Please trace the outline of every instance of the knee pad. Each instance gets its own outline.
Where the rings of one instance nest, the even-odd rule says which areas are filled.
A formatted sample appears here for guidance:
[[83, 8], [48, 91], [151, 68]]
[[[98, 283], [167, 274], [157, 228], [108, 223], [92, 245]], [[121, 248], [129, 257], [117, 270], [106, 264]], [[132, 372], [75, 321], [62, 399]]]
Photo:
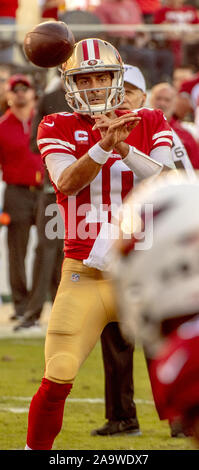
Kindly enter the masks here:
[[47, 361], [45, 373], [45, 378], [60, 383], [72, 383], [76, 377], [79, 365], [76, 356], [70, 353], [58, 353], [54, 355]]

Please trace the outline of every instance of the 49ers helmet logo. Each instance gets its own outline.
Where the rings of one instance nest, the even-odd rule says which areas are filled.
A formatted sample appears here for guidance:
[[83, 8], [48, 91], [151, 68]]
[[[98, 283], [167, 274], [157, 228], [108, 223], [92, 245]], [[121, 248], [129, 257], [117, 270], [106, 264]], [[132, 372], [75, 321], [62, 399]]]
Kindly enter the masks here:
[[95, 60], [90, 60], [88, 61], [88, 65], [94, 66], [95, 65], [99, 62], [98, 61], [94, 59]]

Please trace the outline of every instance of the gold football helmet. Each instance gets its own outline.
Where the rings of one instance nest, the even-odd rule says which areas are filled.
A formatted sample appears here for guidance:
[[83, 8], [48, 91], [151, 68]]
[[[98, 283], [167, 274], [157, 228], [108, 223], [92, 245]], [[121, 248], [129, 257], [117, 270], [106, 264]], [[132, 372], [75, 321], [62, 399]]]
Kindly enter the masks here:
[[[79, 113], [89, 114], [92, 115], [96, 113], [106, 113], [113, 109], [118, 108], [123, 101], [124, 97], [123, 76], [123, 62], [116, 48], [106, 41], [100, 39], [93, 38], [82, 40], [76, 43], [74, 49], [73, 53], [69, 59], [62, 66], [62, 74], [66, 90], [66, 99], [71, 108]], [[106, 87], [106, 96], [104, 104], [90, 105], [89, 102], [87, 92], [92, 89], [82, 90], [84, 98], [80, 94], [76, 84], [75, 77], [78, 74], [97, 72], [109, 71], [112, 72], [112, 84], [110, 87]]]

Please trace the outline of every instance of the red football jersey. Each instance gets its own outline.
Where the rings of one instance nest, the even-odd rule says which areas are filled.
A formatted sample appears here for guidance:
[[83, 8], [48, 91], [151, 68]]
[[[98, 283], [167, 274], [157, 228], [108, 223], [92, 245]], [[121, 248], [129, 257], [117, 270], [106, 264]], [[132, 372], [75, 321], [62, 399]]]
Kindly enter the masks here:
[[193, 406], [199, 406], [199, 357], [198, 353], [199, 347], [199, 317], [183, 324], [173, 333], [168, 337], [165, 344], [155, 360], [152, 360], [150, 366], [150, 378], [155, 402], [157, 410], [161, 419], [167, 419], [171, 420], [175, 417], [181, 416], [184, 417]]
[[[62, 193], [55, 187], [57, 198], [57, 203], [64, 208], [65, 228], [65, 256], [77, 259], [87, 259], [101, 228], [102, 222], [110, 222], [112, 217], [126, 196], [133, 186], [133, 173], [125, 164], [117, 153], [113, 152], [111, 156], [103, 166], [95, 179], [75, 196], [67, 196]], [[101, 139], [100, 130], [92, 130], [95, 121], [88, 116], [82, 116], [76, 113], [71, 114], [63, 112], [45, 116], [39, 126], [38, 133], [38, 146], [42, 156], [45, 159], [47, 155], [53, 154], [65, 153], [67, 158], [70, 154], [77, 159], [81, 158], [89, 149]], [[172, 146], [172, 134], [171, 129], [161, 110], [152, 110], [147, 108], [143, 108], [137, 111], [138, 115], [142, 118], [138, 125], [134, 128], [127, 140], [127, 142], [146, 154], [149, 155], [151, 151], [159, 146]], [[118, 115], [123, 111], [117, 111]]]

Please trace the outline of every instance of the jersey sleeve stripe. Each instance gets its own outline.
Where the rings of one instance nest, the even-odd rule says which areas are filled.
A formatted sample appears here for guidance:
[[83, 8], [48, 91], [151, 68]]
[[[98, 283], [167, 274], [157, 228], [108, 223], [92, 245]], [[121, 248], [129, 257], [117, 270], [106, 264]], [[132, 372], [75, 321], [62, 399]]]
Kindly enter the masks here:
[[172, 139], [172, 131], [166, 130], [163, 131], [159, 132], [154, 134], [152, 138], [152, 140], [154, 140], [160, 137], [167, 136], [171, 136]]
[[46, 143], [50, 143], [52, 144], [57, 143], [63, 145], [67, 148], [72, 148], [70, 149], [75, 150], [76, 148], [76, 146], [72, 144], [71, 143], [60, 139], [52, 138], [42, 138], [44, 139], [39, 139], [37, 142], [38, 145], [41, 145]]
[[65, 146], [56, 144], [54, 145], [47, 145], [42, 148], [40, 148], [40, 151], [42, 155], [50, 150], [55, 150], [53, 149], [59, 150], [63, 150], [63, 149], [68, 152], [71, 152], [71, 149], [70, 149]]
[[153, 143], [153, 147], [158, 144], [162, 143], [166, 143], [164, 144], [169, 143], [171, 147], [172, 143], [172, 138], [171, 140], [168, 138], [160, 138], [158, 139]]

